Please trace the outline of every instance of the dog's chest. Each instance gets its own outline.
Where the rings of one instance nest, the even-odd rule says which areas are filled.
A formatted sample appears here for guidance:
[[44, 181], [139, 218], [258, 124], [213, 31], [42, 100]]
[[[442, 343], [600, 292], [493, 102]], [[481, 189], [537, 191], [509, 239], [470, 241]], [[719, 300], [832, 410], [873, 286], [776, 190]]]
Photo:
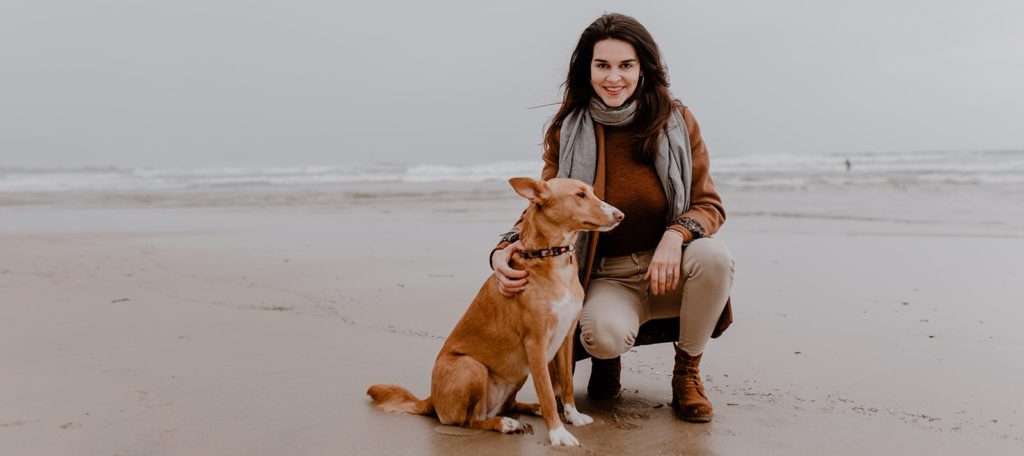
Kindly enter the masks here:
[[552, 360], [563, 342], [569, 330], [570, 326], [577, 318], [582, 306], [582, 301], [574, 296], [571, 292], [567, 291], [561, 298], [552, 301], [551, 306], [551, 312], [557, 320], [548, 345], [546, 354], [548, 362]]

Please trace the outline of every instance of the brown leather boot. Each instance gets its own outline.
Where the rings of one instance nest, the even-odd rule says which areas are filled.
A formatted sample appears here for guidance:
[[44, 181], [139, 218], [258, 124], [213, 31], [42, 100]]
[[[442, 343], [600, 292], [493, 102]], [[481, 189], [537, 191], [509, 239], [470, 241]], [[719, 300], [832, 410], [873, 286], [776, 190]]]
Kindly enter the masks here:
[[607, 360], [598, 359], [591, 357], [592, 369], [587, 388], [589, 398], [595, 400], [603, 400], [615, 398], [620, 394], [621, 390], [620, 378], [621, 366], [621, 361], [620, 357]]
[[688, 422], [708, 422], [712, 420], [713, 414], [713, 408], [704, 390], [699, 371], [699, 365], [702, 354], [692, 357], [673, 343], [676, 352], [672, 383], [673, 396], [672, 403], [678, 417]]

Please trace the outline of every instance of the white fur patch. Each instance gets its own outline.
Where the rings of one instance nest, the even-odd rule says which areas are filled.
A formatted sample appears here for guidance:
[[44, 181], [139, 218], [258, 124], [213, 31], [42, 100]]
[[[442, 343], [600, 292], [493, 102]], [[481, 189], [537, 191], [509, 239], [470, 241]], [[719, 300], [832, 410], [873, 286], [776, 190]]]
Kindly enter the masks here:
[[609, 225], [601, 228], [597, 231], [605, 232], [609, 231], [617, 226], [619, 222], [615, 221], [615, 214], [618, 209], [606, 203], [602, 202], [601, 208], [608, 218]]
[[580, 446], [579, 441], [563, 427], [559, 427], [549, 431], [549, 439], [552, 446]]
[[512, 418], [506, 417], [502, 417], [501, 422], [501, 432], [506, 434], [520, 432], [524, 431], [524, 426], [518, 421]]
[[593, 422], [593, 418], [585, 414], [580, 413], [573, 405], [564, 405], [564, 409], [566, 421], [575, 426], [582, 426]]
[[548, 345], [546, 355], [549, 362], [553, 359], [561, 345], [564, 341], [570, 326], [578, 316], [582, 306], [582, 302], [574, 297], [569, 291], [561, 299], [551, 303], [552, 312], [557, 316], [557, 322]]
[[516, 385], [505, 383], [498, 380], [494, 377], [489, 377], [487, 391], [487, 410], [486, 418], [490, 418], [495, 416], [501, 411], [502, 407], [514, 390]]

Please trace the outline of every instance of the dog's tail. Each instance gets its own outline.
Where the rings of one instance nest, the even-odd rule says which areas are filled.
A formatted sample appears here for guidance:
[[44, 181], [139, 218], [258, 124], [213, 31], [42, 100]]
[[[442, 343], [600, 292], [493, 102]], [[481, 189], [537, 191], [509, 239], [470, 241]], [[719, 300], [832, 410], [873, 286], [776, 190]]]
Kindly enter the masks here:
[[422, 415], [434, 415], [434, 408], [430, 397], [421, 400], [417, 398], [410, 392], [406, 389], [398, 385], [392, 385], [378, 384], [372, 386], [367, 390], [367, 394], [371, 397], [374, 405], [384, 411], [390, 413], [402, 413]]

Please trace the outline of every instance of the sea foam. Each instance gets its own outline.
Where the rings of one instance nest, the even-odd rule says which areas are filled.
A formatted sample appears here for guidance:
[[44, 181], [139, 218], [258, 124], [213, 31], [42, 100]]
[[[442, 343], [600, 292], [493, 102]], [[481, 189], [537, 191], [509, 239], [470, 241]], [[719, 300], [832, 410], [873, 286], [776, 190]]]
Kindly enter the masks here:
[[[328, 166], [160, 168], [94, 167], [68, 168], [0, 168], [0, 193], [32, 192], [164, 190], [263, 187], [291, 187], [337, 185], [361, 183], [429, 183], [502, 181], [514, 176], [539, 176], [543, 164], [539, 160], [509, 161], [464, 165], [418, 164], [352, 164]], [[1024, 150], [990, 151], [861, 152], [841, 155], [757, 154], [712, 157], [711, 173], [717, 184], [726, 186], [796, 188], [825, 185], [829, 186], [942, 184], [951, 185], [1024, 185]]]

